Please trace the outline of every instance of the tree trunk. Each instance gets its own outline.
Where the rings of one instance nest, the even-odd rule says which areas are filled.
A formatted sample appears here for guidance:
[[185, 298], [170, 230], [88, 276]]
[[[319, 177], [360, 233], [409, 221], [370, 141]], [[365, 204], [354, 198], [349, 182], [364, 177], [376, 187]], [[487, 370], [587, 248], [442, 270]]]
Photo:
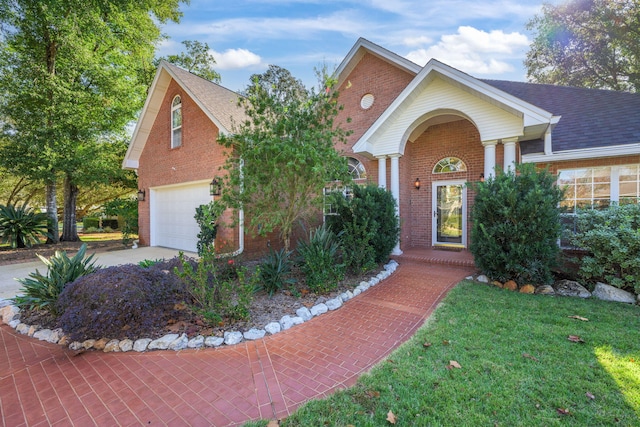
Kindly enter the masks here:
[[59, 242], [58, 220], [57, 213], [56, 183], [54, 178], [53, 180], [49, 181], [45, 184], [45, 189], [46, 203], [47, 215], [49, 219], [48, 230], [49, 235], [46, 242], [48, 244], [55, 244]]
[[64, 201], [63, 224], [63, 231], [61, 241], [76, 242], [80, 240], [77, 232], [76, 211], [76, 205], [79, 188], [71, 180], [69, 176], [65, 176], [64, 185]]

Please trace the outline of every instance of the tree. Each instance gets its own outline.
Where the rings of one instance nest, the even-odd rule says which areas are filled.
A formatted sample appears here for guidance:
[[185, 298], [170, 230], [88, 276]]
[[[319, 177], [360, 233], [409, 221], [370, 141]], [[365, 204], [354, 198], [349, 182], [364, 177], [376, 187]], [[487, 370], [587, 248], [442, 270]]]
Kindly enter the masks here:
[[484, 182], [471, 185], [477, 193], [471, 214], [473, 220], [470, 249], [474, 257], [475, 263], [482, 272], [492, 279], [502, 281], [514, 280], [519, 284], [550, 284], [553, 280], [551, 269], [556, 261], [560, 250], [558, 244], [561, 229], [559, 204], [563, 196], [563, 191], [556, 186], [556, 178], [546, 170], [537, 170], [533, 164], [518, 164], [516, 170], [503, 173], [498, 170], [497, 175]]
[[349, 180], [347, 161], [334, 146], [345, 141], [348, 133], [334, 120], [341, 108], [337, 103], [337, 92], [332, 88], [335, 82], [326, 75], [322, 76], [320, 89], [307, 90], [301, 82], [281, 67], [270, 66], [267, 72], [253, 76], [243, 98], [239, 102], [246, 112], [247, 120], [237, 124], [234, 135], [221, 136], [220, 142], [231, 151], [223, 168], [229, 172], [224, 178], [224, 187], [219, 205], [228, 208], [243, 209], [248, 220], [248, 230], [253, 234], [265, 234], [278, 229], [286, 251], [290, 246], [290, 241], [294, 226], [298, 221], [307, 219], [317, 213], [322, 201], [322, 190], [327, 182], [338, 179]]
[[541, 15], [533, 18], [526, 27], [534, 32], [534, 38], [525, 61], [529, 80], [535, 82], [603, 89], [609, 89], [636, 92], [640, 87], [640, 3], [636, 0], [573, 0], [559, 5], [544, 4]]
[[[64, 178], [66, 195], [70, 198], [64, 213], [69, 219], [75, 208], [75, 197], [79, 186], [87, 183], [77, 174], [78, 166], [102, 151], [98, 146], [113, 133], [121, 133], [128, 122], [132, 120], [144, 101], [147, 84], [148, 69], [152, 67], [155, 45], [162, 36], [156, 22], [177, 21], [180, 16], [178, 6], [181, 0], [122, 0], [118, 2], [86, 2], [81, 0], [49, 1], [23, 0], [0, 0], [0, 89], [4, 95], [0, 102], [0, 115], [3, 119], [3, 141], [0, 147], [0, 163], [11, 172], [45, 184], [47, 211], [49, 216], [51, 241], [58, 241], [56, 186], [59, 179]], [[71, 230], [63, 235], [74, 241], [78, 236]]]
[[221, 79], [220, 74], [214, 70], [213, 66], [216, 64], [215, 58], [210, 52], [208, 44], [197, 41], [186, 40], [181, 43], [185, 46], [186, 51], [175, 55], [170, 55], [164, 59], [169, 62], [179, 66], [196, 75], [213, 82], [219, 83]]

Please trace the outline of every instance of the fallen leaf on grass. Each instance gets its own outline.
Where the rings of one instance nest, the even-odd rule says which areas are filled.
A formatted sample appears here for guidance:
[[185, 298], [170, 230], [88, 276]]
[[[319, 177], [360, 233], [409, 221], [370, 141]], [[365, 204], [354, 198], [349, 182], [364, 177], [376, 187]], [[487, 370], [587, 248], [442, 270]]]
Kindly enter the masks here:
[[536, 361], [539, 361], [536, 357], [531, 355], [527, 353], [523, 353], [522, 355], [525, 359], [526, 358]]
[[575, 315], [571, 316], [567, 316], [570, 318], [579, 320], [584, 321], [589, 321], [589, 319], [587, 318]]
[[380, 396], [380, 392], [371, 390], [369, 390], [365, 392], [366, 395], [371, 398], [379, 398]]
[[595, 396], [591, 393], [589, 392], [587, 392], [585, 393], [586, 397], [587, 397], [592, 400], [595, 400]]
[[423, 345], [424, 348], [428, 348], [433, 344], [430, 342], [425, 342]]
[[577, 343], [584, 343], [585, 341], [578, 336], [574, 335], [569, 335], [568, 338], [569, 341]]
[[449, 369], [452, 368], [454, 368], [461, 369], [461, 365], [456, 361], [455, 360], [451, 360], [448, 365]]
[[387, 416], [386, 420], [391, 424], [396, 424], [396, 417], [393, 413], [392, 411], [389, 411], [387, 415]]
[[570, 413], [568, 409], [560, 408], [556, 408], [557, 412], [561, 415], [569, 415]]
[[267, 425], [267, 427], [278, 427], [280, 424], [279, 420], [271, 420]]
[[450, 343], [450, 341], [448, 340], [443, 340], [442, 343], [444, 345], [449, 345]]

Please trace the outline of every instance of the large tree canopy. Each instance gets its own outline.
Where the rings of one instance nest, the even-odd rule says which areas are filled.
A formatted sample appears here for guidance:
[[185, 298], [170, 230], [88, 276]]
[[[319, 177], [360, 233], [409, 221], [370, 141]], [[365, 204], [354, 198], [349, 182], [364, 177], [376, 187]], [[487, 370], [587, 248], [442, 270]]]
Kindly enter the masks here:
[[214, 70], [214, 66], [216, 63], [215, 59], [207, 43], [196, 41], [186, 40], [181, 43], [185, 46], [186, 51], [174, 55], [170, 55], [165, 58], [160, 58], [179, 66], [196, 75], [216, 83], [220, 82], [221, 78], [220, 74]]
[[271, 65], [265, 73], [253, 76], [250, 84], [240, 102], [248, 117], [246, 121], [239, 123], [234, 135], [221, 137], [221, 142], [234, 152], [228, 158], [225, 167], [228, 173], [219, 206], [243, 209], [248, 220], [248, 229], [255, 234], [263, 234], [276, 230], [280, 232], [285, 248], [289, 248], [291, 235], [296, 222], [316, 213], [322, 199], [322, 191], [327, 182], [338, 179], [348, 180], [347, 161], [334, 146], [346, 141], [347, 132], [334, 120], [341, 107], [337, 104], [337, 92], [332, 89], [334, 82], [324, 74], [318, 90], [308, 90], [285, 69]]
[[534, 39], [525, 61], [529, 80], [535, 82], [636, 92], [640, 87], [640, 2], [636, 0], [572, 0], [559, 5], [544, 4], [541, 15], [533, 18], [528, 24], [528, 29], [534, 31]]
[[[161, 37], [157, 23], [180, 19], [179, 0], [126, 0], [112, 1], [60, 0], [0, 0], [0, 89], [4, 95], [0, 102], [0, 115], [3, 121], [4, 142], [0, 147], [0, 164], [14, 174], [45, 183], [48, 215], [51, 221], [50, 234], [57, 240], [57, 217], [56, 182], [64, 177], [66, 195], [72, 198], [64, 211], [70, 227], [74, 227], [75, 199], [80, 185], [88, 185], [101, 180], [95, 170], [85, 167], [107, 150], [99, 146], [124, 131], [127, 123], [132, 120], [144, 101], [149, 70], [153, 65], [155, 46]], [[77, 240], [77, 234], [74, 228], [62, 231], [67, 240]]]

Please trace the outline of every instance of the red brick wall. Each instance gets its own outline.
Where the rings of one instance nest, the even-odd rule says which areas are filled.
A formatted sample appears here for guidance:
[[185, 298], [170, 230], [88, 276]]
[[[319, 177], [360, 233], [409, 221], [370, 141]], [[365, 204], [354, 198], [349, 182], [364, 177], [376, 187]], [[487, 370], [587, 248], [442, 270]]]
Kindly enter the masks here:
[[549, 166], [549, 170], [554, 174], [563, 169], [570, 169], [605, 166], [619, 166], [640, 163], [640, 154], [636, 155], [631, 155], [619, 157], [590, 159], [584, 160], [577, 160], [567, 161], [545, 164], [538, 164], [538, 167], [544, 168], [544, 167]]
[[[432, 247], [432, 219], [433, 215], [432, 198], [432, 182], [456, 180], [477, 181], [484, 170], [484, 149], [481, 143], [479, 133], [473, 124], [465, 120], [432, 126], [414, 141], [407, 144], [404, 156], [401, 160], [401, 207], [401, 247]], [[455, 157], [463, 159], [468, 171], [433, 175], [432, 171], [436, 164], [445, 157]], [[470, 224], [468, 214], [473, 203], [474, 193], [468, 188], [467, 193], [467, 237], [469, 236]], [[418, 191], [413, 187], [416, 178], [420, 178], [421, 186]], [[501, 150], [497, 150], [497, 164], [501, 164], [502, 160]]]
[[[344, 128], [353, 132], [349, 137], [346, 145], [337, 145], [337, 150], [344, 150], [346, 155], [353, 157], [361, 161], [365, 167], [368, 181], [377, 183], [378, 168], [377, 161], [368, 159], [363, 156], [353, 154], [352, 147], [365, 132], [386, 109], [415, 76], [369, 53], [365, 53], [339, 89], [339, 103], [343, 105], [344, 109], [339, 115], [336, 122], [341, 123]], [[367, 110], [362, 109], [360, 105], [361, 98], [370, 92], [375, 98], [373, 105]], [[352, 119], [350, 123], [346, 123], [348, 118]]]

